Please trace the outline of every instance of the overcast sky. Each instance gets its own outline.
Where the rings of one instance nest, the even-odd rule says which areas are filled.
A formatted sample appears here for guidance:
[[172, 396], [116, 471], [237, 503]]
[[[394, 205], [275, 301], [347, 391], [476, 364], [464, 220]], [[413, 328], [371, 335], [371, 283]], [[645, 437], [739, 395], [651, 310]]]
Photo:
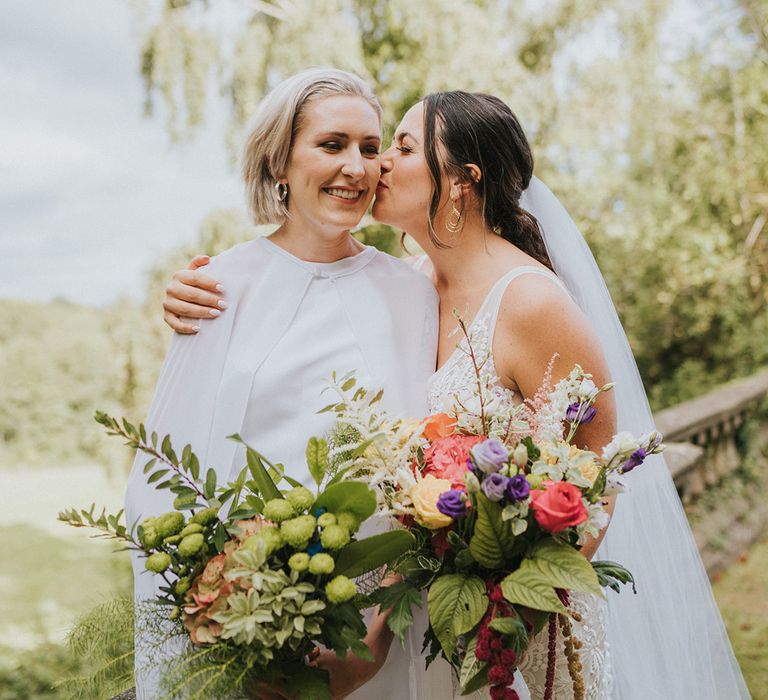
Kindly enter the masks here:
[[212, 116], [191, 144], [171, 145], [162, 116], [147, 118], [142, 114], [143, 88], [138, 68], [140, 38], [134, 6], [125, 0], [1, 0], [0, 5], [0, 252], [4, 266], [0, 279], [0, 297], [48, 300], [57, 297], [100, 306], [123, 294], [142, 295], [144, 288], [143, 274], [155, 258], [185, 241], [194, 241], [201, 218], [215, 207], [244, 206], [241, 186], [228, 161], [221, 134], [222, 115]]

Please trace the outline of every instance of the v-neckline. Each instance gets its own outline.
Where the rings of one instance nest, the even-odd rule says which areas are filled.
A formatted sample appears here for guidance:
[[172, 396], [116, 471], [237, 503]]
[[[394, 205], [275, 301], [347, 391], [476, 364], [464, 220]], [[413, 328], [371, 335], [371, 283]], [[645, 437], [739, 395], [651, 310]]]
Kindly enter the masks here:
[[[489, 300], [498, 287], [511, 273], [511, 272], [519, 268], [513, 268], [498, 279], [492, 286], [486, 295], [471, 321], [469, 324], [466, 324], [467, 333], [471, 338], [471, 332], [475, 325], [481, 317]], [[460, 349], [462, 342], [466, 342], [466, 337], [462, 337], [444, 363], [433, 372], [433, 377], [441, 373], [446, 366], [453, 361]], [[460, 332], [460, 328], [458, 324], [455, 330]]]

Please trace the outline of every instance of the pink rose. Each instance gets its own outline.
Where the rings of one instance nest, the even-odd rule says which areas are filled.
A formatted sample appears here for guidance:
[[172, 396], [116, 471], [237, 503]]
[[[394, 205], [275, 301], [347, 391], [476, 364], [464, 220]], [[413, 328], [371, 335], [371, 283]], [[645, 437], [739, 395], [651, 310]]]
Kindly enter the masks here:
[[587, 510], [582, 500], [582, 493], [575, 485], [565, 482], [544, 482], [545, 490], [531, 490], [531, 507], [534, 511], [535, 519], [542, 528], [554, 534], [558, 533], [569, 527], [578, 525], [586, 520], [588, 516]]
[[424, 458], [425, 462], [424, 475], [432, 475], [437, 478], [451, 481], [452, 487], [460, 489], [464, 487], [464, 475], [469, 469], [467, 462], [470, 450], [474, 445], [486, 439], [481, 436], [451, 435], [437, 438], [424, 452]]

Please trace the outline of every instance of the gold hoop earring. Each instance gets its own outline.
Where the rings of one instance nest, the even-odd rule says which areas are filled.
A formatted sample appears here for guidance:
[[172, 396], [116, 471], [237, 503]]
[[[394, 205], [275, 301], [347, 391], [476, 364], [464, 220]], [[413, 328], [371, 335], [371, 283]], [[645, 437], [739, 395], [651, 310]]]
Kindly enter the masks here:
[[288, 193], [288, 185], [279, 181], [275, 183], [276, 197], [278, 201], [282, 203], [286, 200]]
[[452, 236], [457, 234], [463, 229], [464, 221], [463, 212], [458, 209], [454, 203], [452, 203], [452, 211], [445, 224], [446, 229]]

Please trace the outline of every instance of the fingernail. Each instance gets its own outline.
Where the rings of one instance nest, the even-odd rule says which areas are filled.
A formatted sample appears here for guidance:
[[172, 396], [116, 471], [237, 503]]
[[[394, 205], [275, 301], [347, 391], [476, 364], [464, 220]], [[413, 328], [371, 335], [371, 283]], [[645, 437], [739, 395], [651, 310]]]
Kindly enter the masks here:
[[228, 308], [228, 304], [226, 301], [220, 300], [217, 303], [217, 304], [220, 309], [224, 309]]
[[217, 309], [210, 309], [209, 312], [210, 315], [215, 317], [220, 315], [221, 313], [221, 311]]
[[194, 333], [195, 333], [199, 332], [200, 328], [199, 326], [193, 326], [192, 329]]
[[223, 285], [219, 284], [216, 285], [216, 290], [223, 293], [225, 291]]

